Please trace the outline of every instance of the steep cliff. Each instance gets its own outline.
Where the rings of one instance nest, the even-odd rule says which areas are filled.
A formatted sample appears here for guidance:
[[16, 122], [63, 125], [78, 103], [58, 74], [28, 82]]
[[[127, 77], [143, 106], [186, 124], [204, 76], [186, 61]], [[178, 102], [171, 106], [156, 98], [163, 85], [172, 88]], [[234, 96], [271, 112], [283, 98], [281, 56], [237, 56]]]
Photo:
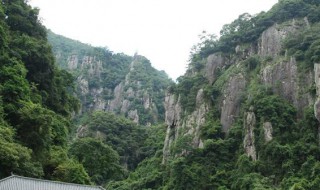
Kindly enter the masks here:
[[[171, 87], [165, 101], [167, 133], [164, 143], [162, 163], [186, 173], [181, 178], [172, 168], [170, 178], [183, 183], [179, 185], [169, 184], [169, 188], [180, 188], [190, 180], [203, 180], [194, 176], [188, 175], [187, 170], [193, 171], [195, 175], [202, 176], [201, 169], [211, 174], [211, 179], [201, 183], [212, 184], [206, 186], [196, 185], [201, 189], [214, 189], [220, 187], [235, 189], [253, 189], [257, 187], [262, 187], [266, 188], [271, 186], [283, 189], [294, 187], [315, 188], [317, 183], [314, 175], [303, 178], [305, 165], [311, 163], [310, 167], [313, 172], [319, 163], [314, 160], [319, 158], [320, 128], [319, 73], [319, 20], [315, 15], [320, 15], [312, 11], [318, 10], [319, 3], [306, 1], [280, 1], [268, 12], [253, 16], [246, 14], [240, 15], [238, 19], [223, 28], [220, 39], [200, 43], [198, 50], [192, 54], [188, 69], [185, 75], [180, 77], [177, 84]], [[303, 184], [301, 178], [312, 181], [309, 185]], [[233, 183], [227, 183], [220, 178], [231, 180], [238, 179]], [[288, 170], [298, 174], [289, 174], [283, 170]], [[227, 173], [231, 169], [234, 173]], [[249, 180], [251, 184], [246, 185]]]
[[[209, 93], [206, 98], [203, 96], [195, 96], [188, 100], [196, 102], [192, 112], [186, 112], [187, 108], [175, 110], [171, 108], [180, 107], [187, 107], [177, 100], [170, 106], [166, 106], [166, 121], [168, 125], [168, 131], [173, 130], [177, 132], [173, 135], [168, 132], [164, 149], [164, 161], [169, 153], [168, 148], [173, 145], [177, 137], [189, 134], [194, 139], [199, 139], [192, 146], [199, 147], [202, 143], [200, 135], [199, 130], [205, 123], [206, 115], [210, 110], [215, 110], [219, 115], [211, 115], [211, 119], [219, 120], [223, 132], [227, 133], [232, 126], [241, 115], [241, 109], [245, 109], [244, 104], [251, 101], [252, 97], [256, 92], [257, 85], [270, 91], [270, 93], [277, 95], [294, 105], [301, 118], [304, 109], [313, 105], [314, 101], [314, 97], [309, 89], [313, 88], [313, 70], [307, 70], [302, 74], [298, 69], [298, 64], [294, 56], [287, 55], [286, 50], [283, 46], [285, 40], [292, 34], [305, 29], [305, 27], [310, 26], [307, 19], [297, 21], [293, 20], [280, 24], [275, 24], [263, 31], [257, 40], [250, 44], [240, 44], [236, 46], [234, 53], [228, 54], [221, 52], [214, 53], [203, 58], [201, 71], [193, 72], [194, 67], [190, 67], [187, 75], [191, 75], [184, 78], [177, 86], [177, 96], [187, 96], [179, 89], [189, 76], [193, 81], [188, 83], [197, 83], [196, 78], [200, 75], [206, 82], [202, 83], [199, 91], [203, 93], [203, 88]], [[180, 128], [184, 128], [191, 123], [190, 118], [195, 117], [203, 122], [198, 122], [196, 126], [197, 130], [193, 131], [187, 130], [180, 130]], [[244, 124], [247, 129], [246, 139], [253, 137], [253, 129], [248, 125]], [[267, 129], [270, 133], [272, 124], [268, 125]], [[247, 112], [248, 117], [255, 112]], [[256, 157], [248, 153], [254, 160]], [[190, 64], [200, 64], [196, 61]], [[243, 119], [248, 123], [254, 122]], [[172, 101], [172, 97], [165, 100]], [[199, 106], [199, 102], [202, 102], [203, 106]], [[169, 115], [174, 115], [175, 120]], [[172, 104], [172, 102], [166, 102], [166, 104]], [[194, 88], [188, 88], [192, 91]]]
[[131, 119], [137, 123], [148, 125], [155, 123], [164, 119], [164, 110], [163, 103], [166, 89], [172, 82], [163, 71], [158, 71], [152, 67], [150, 63], [145, 57], [138, 55], [132, 57], [122, 54], [115, 54], [105, 48], [96, 48], [55, 34], [49, 31], [48, 39], [52, 45], [57, 62], [61, 68], [65, 69], [72, 73], [76, 79], [76, 85], [77, 95], [80, 99], [82, 104], [81, 113], [100, 110], [105, 111], [110, 111], [124, 116]]

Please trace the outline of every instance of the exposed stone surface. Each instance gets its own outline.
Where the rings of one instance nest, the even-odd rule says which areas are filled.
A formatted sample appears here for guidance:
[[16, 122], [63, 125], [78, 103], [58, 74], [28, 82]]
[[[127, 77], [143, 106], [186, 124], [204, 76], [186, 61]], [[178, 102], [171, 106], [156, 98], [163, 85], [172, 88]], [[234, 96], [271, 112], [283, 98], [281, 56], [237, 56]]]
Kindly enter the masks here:
[[78, 127], [77, 130], [76, 137], [79, 138], [86, 137], [87, 136], [89, 131], [89, 127], [86, 125], [82, 125]]
[[91, 96], [93, 97], [93, 101], [90, 107], [92, 108], [90, 109], [97, 110], [105, 110], [107, 102], [101, 97], [102, 92], [104, 91], [103, 88], [93, 88], [91, 91]]
[[82, 94], [84, 95], [89, 93], [89, 85], [87, 80], [81, 77], [78, 77], [77, 80], [78, 84], [78, 88], [80, 89], [81, 94]]
[[228, 132], [229, 129], [233, 123], [235, 119], [239, 114], [240, 108], [240, 103], [242, 96], [241, 96], [245, 89], [246, 81], [242, 74], [238, 74], [230, 78], [223, 92], [223, 100], [221, 108], [221, 118], [220, 116], [221, 123], [223, 128], [221, 129], [225, 132]]
[[[112, 89], [106, 87], [102, 87], [101, 82], [105, 80], [102, 77], [107, 77], [105, 73], [102, 75], [104, 65], [109, 63], [105, 63], [93, 56], [72, 54], [67, 58], [67, 68], [71, 71], [75, 71], [77, 76], [77, 90], [82, 103], [81, 113], [94, 110], [109, 111], [127, 116], [139, 124], [139, 110], [141, 113], [140, 102], [142, 106], [143, 104], [144, 114], [149, 113], [154, 122], [158, 121], [158, 112], [157, 105], [153, 102], [152, 91], [155, 89], [144, 89], [142, 82], [135, 78], [132, 72], [136, 72], [135, 67], [140, 65], [147, 60], [143, 56], [135, 55], [132, 62], [128, 66], [128, 72], [125, 76], [125, 79], [120, 82]], [[164, 93], [164, 89], [158, 89], [160, 93]]]
[[206, 73], [205, 74], [211, 85], [214, 81], [215, 81], [217, 77], [217, 73], [220, 68], [221, 70], [224, 66], [228, 65], [228, 63], [227, 59], [220, 54], [211, 54], [207, 59], [206, 66], [206, 70], [205, 68]]
[[135, 110], [130, 110], [128, 113], [128, 117], [134, 121], [132, 122], [139, 123], [139, 117], [138, 112], [135, 108]]
[[251, 56], [255, 55], [257, 51], [257, 48], [255, 44], [250, 44], [249, 46], [245, 45], [239, 46], [241, 45], [237, 45], [235, 49], [235, 50], [237, 57], [238, 60], [242, 60], [246, 59]]
[[165, 123], [169, 126], [176, 126], [180, 120], [180, 116], [182, 111], [182, 109], [179, 102], [180, 96], [176, 102], [176, 99], [175, 95], [170, 94], [166, 94], [164, 105], [166, 111], [165, 114]]
[[132, 87], [129, 87], [126, 93], [127, 97], [130, 98], [134, 98], [135, 97], [135, 93]]
[[256, 123], [256, 119], [255, 115], [253, 111], [253, 107], [251, 107], [249, 113], [248, 111], [245, 115], [244, 123], [245, 135], [243, 144], [246, 154], [250, 157], [255, 161], [256, 159], [256, 154], [255, 141], [254, 130]]
[[153, 102], [151, 102], [149, 94], [146, 92], [145, 92], [143, 96], [143, 104], [145, 109], [149, 109], [150, 108], [150, 104]]
[[313, 78], [311, 73], [305, 73], [306, 77], [300, 77], [297, 68], [297, 63], [295, 59], [291, 57], [288, 61], [281, 61], [275, 64], [265, 66], [261, 71], [261, 77], [262, 83], [268, 86], [272, 87], [273, 92], [280, 95], [285, 99], [293, 103], [300, 113], [306, 107], [312, 104], [313, 99], [309, 93], [305, 89], [311, 88]]
[[263, 122], [264, 136], [265, 142], [268, 142], [272, 140], [273, 138], [272, 134], [273, 130], [272, 125], [270, 122], [265, 122], [264, 124]]
[[120, 111], [122, 112], [120, 113], [127, 113], [129, 109], [130, 105], [131, 104], [129, 100], [125, 100], [122, 102], [122, 106]]
[[109, 111], [113, 111], [117, 109], [122, 105], [122, 101], [123, 87], [124, 87], [123, 83], [121, 83], [117, 85], [114, 90], [114, 99], [109, 102], [108, 109]]
[[293, 22], [289, 25], [285, 26], [281, 26], [277, 24], [274, 25], [262, 33], [261, 38], [258, 45], [258, 55], [263, 56], [271, 56], [273, 57], [279, 55], [279, 54], [281, 50], [281, 46], [283, 41], [288, 34], [294, 32], [296, 29], [295, 23]]
[[175, 97], [176, 96], [168, 94], [165, 99], [165, 104], [166, 114], [165, 121], [168, 126], [167, 129], [165, 141], [163, 151], [163, 163], [165, 164], [167, 160], [170, 156], [170, 149], [177, 139], [181, 136], [190, 135], [192, 138], [192, 147], [197, 148], [203, 148], [203, 143], [200, 137], [201, 128], [205, 122], [205, 117], [208, 111], [208, 106], [204, 100], [204, 94], [203, 89], [200, 89], [197, 94], [196, 99], [196, 107], [194, 111], [189, 115], [188, 114], [185, 118], [181, 118], [182, 110], [180, 104], [179, 97], [177, 101]]
[[78, 66], [78, 57], [77, 55], [73, 55], [69, 57], [68, 56], [67, 65], [68, 63], [68, 68], [69, 70], [73, 70], [77, 68]]
[[[250, 44], [244, 44], [238, 45], [235, 49], [236, 54], [228, 55], [224, 55], [220, 53], [216, 53], [207, 57], [205, 68], [199, 72], [208, 79], [210, 85], [215, 85], [214, 82], [221, 82], [224, 84], [216, 83], [219, 88], [222, 86], [221, 96], [217, 97], [221, 112], [220, 121], [222, 125], [222, 131], [227, 133], [232, 125], [239, 115], [242, 98], [251, 98], [243, 96], [246, 92], [247, 82], [254, 80], [258, 77], [261, 80], [257, 82], [272, 90], [274, 94], [279, 95], [294, 105], [297, 109], [300, 117], [303, 109], [314, 104], [314, 99], [309, 91], [316, 82], [317, 100], [314, 106], [316, 118], [320, 121], [320, 64], [315, 64], [315, 68], [314, 72], [304, 72], [303, 74], [298, 70], [297, 61], [292, 57], [288, 57], [282, 46], [284, 39], [291, 33], [295, 32], [301, 27], [310, 25], [305, 18], [305, 24], [298, 23], [294, 20], [280, 25], [276, 24], [264, 31], [256, 43]], [[192, 147], [203, 147], [203, 143], [200, 138], [201, 127], [205, 122], [205, 116], [209, 109], [210, 105], [204, 99], [202, 89], [198, 91], [196, 99], [196, 107], [192, 113], [187, 113], [182, 109], [178, 98], [173, 95], [167, 96], [165, 104], [167, 129], [165, 142], [163, 150], [163, 164], [167, 161], [170, 156], [177, 156], [175, 155], [170, 155], [170, 149], [175, 143], [179, 137], [190, 135], [192, 138]], [[257, 160], [254, 131], [256, 126], [263, 130], [265, 143], [273, 140], [273, 128], [272, 123], [267, 121], [257, 126], [256, 117], [252, 107], [245, 114], [243, 123], [245, 134], [243, 141], [245, 153], [254, 160]], [[257, 56], [263, 60], [257, 69], [260, 69], [260, 73], [251, 76], [254, 72], [247, 72], [242, 64], [249, 56]], [[220, 75], [225, 78], [217, 80], [219, 72], [226, 70], [232, 64], [236, 64], [237, 70], [229, 75]], [[191, 76], [197, 74], [191, 72]], [[320, 126], [319, 128], [319, 140], [320, 138]]]
[[314, 64], [314, 77], [316, 89], [316, 100], [314, 106], [314, 110], [315, 116], [320, 123], [320, 64]]

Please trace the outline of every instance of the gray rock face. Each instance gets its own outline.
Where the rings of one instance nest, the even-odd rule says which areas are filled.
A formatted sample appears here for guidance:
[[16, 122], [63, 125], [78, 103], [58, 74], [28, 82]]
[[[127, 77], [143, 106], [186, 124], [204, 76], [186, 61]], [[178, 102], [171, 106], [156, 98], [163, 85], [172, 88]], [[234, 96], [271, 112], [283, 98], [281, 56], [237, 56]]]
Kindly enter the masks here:
[[121, 113], [127, 113], [129, 109], [131, 104], [129, 100], [125, 100], [122, 102], [121, 111], [120, 109]]
[[315, 116], [320, 123], [320, 64], [314, 64], [314, 77], [316, 88], [316, 100], [314, 106], [314, 110]]
[[270, 122], [265, 122], [263, 125], [264, 132], [264, 136], [265, 142], [268, 142], [272, 140], [273, 138], [272, 134], [273, 130], [272, 125]]
[[152, 104], [149, 94], [146, 92], [143, 94], [143, 104], [145, 109], [149, 109]]
[[113, 111], [119, 108], [122, 104], [122, 99], [123, 99], [122, 95], [124, 90], [124, 86], [123, 83], [121, 83], [117, 85], [114, 90], [114, 99], [110, 101], [108, 107], [108, 111]]
[[[265, 67], [262, 71], [262, 82], [266, 85], [272, 86], [274, 92], [278, 94], [279, 94], [287, 99], [292, 102], [296, 101], [295, 92], [295, 91], [298, 87], [297, 86], [297, 66], [296, 62], [294, 58], [292, 58], [287, 62], [288, 61], [281, 62], [275, 65], [269, 65]], [[297, 104], [297, 102], [294, 103]]]
[[[142, 62], [146, 60], [143, 56], [135, 55], [134, 59], [130, 65], [128, 65], [129, 71], [126, 75], [124, 80], [117, 85], [114, 89], [104, 88], [98, 85], [103, 81], [101, 73], [104, 70], [102, 61], [93, 56], [84, 55], [83, 57], [75, 54], [68, 57], [67, 62], [67, 68], [71, 71], [76, 70], [76, 74], [81, 73], [77, 78], [77, 84], [78, 82], [77, 90], [82, 103], [81, 113], [91, 110], [96, 110], [109, 111], [128, 116], [130, 118], [137, 123], [139, 123], [139, 113], [140, 109], [138, 104], [140, 102], [146, 112], [152, 116], [154, 122], [158, 120], [158, 110], [155, 103], [153, 102], [153, 98], [150, 89], [143, 89], [143, 84], [132, 75], [132, 72], [137, 72], [135, 68], [137, 66], [141, 66]], [[165, 91], [163, 89], [160, 93]]]
[[225, 66], [229, 64], [229, 63], [225, 57], [224, 57], [220, 54], [211, 54], [207, 59], [205, 73], [206, 77], [209, 81], [211, 85], [214, 81], [215, 81], [217, 77], [217, 73], [219, 69], [221, 69]]
[[181, 120], [180, 116], [182, 112], [182, 109], [180, 105], [180, 97], [176, 99], [175, 95], [170, 94], [166, 94], [164, 105], [166, 111], [165, 114], [165, 122], [167, 126], [166, 135], [164, 143], [163, 152], [163, 158], [162, 163], [165, 165], [170, 156], [170, 150], [174, 142], [174, 141], [178, 136], [178, 126], [180, 126]]
[[255, 141], [254, 130], [256, 123], [256, 119], [255, 115], [253, 111], [253, 107], [251, 107], [249, 113], [248, 111], [245, 115], [244, 123], [245, 135], [243, 144], [246, 154], [250, 157], [255, 161], [256, 159], [256, 154]]
[[246, 59], [251, 56], [252, 56], [257, 53], [257, 48], [255, 44], [250, 44], [250, 46], [243, 46], [237, 45], [235, 49], [235, 50], [237, 57], [238, 60], [242, 60]]
[[89, 93], [89, 85], [87, 80], [81, 77], [78, 77], [77, 79], [78, 87], [80, 90], [81, 94], [85, 95]]
[[181, 106], [180, 105], [180, 100], [179, 102], [180, 96], [177, 101], [175, 95], [170, 94], [166, 94], [165, 101], [164, 103], [166, 112], [165, 113], [165, 123], [169, 126], [176, 126], [180, 121], [180, 117], [182, 110]]
[[107, 102], [101, 97], [102, 92], [103, 94], [104, 89], [102, 88], [93, 88], [91, 91], [91, 96], [93, 97], [93, 101], [91, 107], [90, 105], [91, 109], [95, 110], [99, 110], [101, 111], [105, 110]]
[[272, 65], [268, 65], [264, 67], [261, 71], [261, 77], [262, 83], [268, 86], [272, 87], [274, 93], [278, 94], [292, 103], [293, 103], [300, 113], [303, 109], [304, 108], [312, 104], [313, 99], [309, 93], [305, 89], [311, 87], [312, 83], [312, 78], [313, 78], [311, 73], [306, 73], [306, 77], [300, 78], [297, 69], [297, 64], [295, 58], [290, 58], [290, 61], [282, 61]]
[[240, 104], [242, 96], [241, 96], [245, 89], [246, 83], [246, 81], [242, 74], [238, 74], [230, 78], [223, 92], [223, 100], [221, 110], [221, 118], [220, 116], [221, 123], [223, 128], [221, 129], [225, 132], [228, 132], [229, 129], [233, 123], [235, 119], [239, 114], [240, 108]]
[[139, 117], [138, 112], [135, 108], [135, 110], [130, 110], [128, 113], [128, 117], [134, 121], [135, 123], [139, 123]]
[[163, 151], [163, 159], [162, 163], [165, 164], [167, 160], [168, 160], [170, 156], [175, 156], [170, 154], [170, 150], [173, 145], [178, 138], [182, 136], [189, 135], [192, 137], [192, 147], [197, 148], [203, 148], [203, 143], [200, 137], [201, 128], [205, 122], [205, 117], [208, 111], [208, 106], [204, 100], [204, 94], [203, 89], [200, 89], [197, 94], [196, 99], [196, 109], [191, 114], [186, 116], [185, 118], [181, 118], [182, 110], [179, 99], [179, 97], [177, 101], [175, 97], [176, 96], [168, 94], [165, 99], [165, 107], [166, 111], [165, 116], [165, 121], [168, 126], [167, 129], [165, 141]]
[[73, 55], [67, 58], [69, 59], [67, 60], [68, 64], [68, 68], [69, 70], [73, 70], [77, 68], [78, 66], [78, 56], [77, 55]]
[[280, 27], [277, 23], [262, 33], [261, 38], [258, 45], [258, 55], [265, 57], [267, 56], [271, 56], [273, 57], [279, 55], [281, 48], [282, 42], [288, 34], [294, 32], [296, 29], [295, 24], [293, 21], [290, 25], [283, 27], [285, 26]]

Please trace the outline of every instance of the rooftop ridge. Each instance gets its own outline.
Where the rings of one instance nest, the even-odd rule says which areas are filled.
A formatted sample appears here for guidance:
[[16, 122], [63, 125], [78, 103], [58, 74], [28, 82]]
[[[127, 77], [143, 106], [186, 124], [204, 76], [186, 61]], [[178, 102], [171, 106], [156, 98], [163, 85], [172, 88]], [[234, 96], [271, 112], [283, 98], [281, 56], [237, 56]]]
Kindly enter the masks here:
[[12, 175], [2, 179], [0, 179], [0, 182], [13, 178], [18, 178], [30, 180], [37, 181], [52, 183], [67, 185], [80, 186], [86, 187], [97, 188], [104, 190], [106, 190], [103, 187], [99, 186], [89, 185], [83, 184], [71, 183], [59, 181], [50, 180], [44, 179], [34, 178], [22, 176], [12, 174]]

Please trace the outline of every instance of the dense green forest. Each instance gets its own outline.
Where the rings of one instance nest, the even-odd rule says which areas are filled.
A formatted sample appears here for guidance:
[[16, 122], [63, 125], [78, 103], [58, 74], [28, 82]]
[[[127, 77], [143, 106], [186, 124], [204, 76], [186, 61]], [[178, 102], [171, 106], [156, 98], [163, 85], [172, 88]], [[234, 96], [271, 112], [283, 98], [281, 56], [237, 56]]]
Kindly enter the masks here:
[[[67, 156], [68, 134], [72, 130], [73, 126], [70, 120], [71, 114], [79, 108], [79, 101], [71, 95], [73, 87], [73, 77], [65, 71], [58, 69], [55, 64], [51, 48], [47, 41], [46, 29], [41, 24], [38, 19], [38, 10], [32, 8], [23, 1], [17, 0], [13, 1], [3, 1], [0, 5], [0, 31], [1, 35], [0, 80], [0, 107], [1, 125], [0, 129], [1, 133], [0, 140], [0, 174], [1, 178], [10, 175], [11, 172], [22, 175], [37, 177], [44, 177], [54, 179], [63, 178], [54, 174], [59, 173], [64, 176], [66, 180], [71, 179], [77, 182], [85, 181], [89, 184], [90, 180], [82, 165], [75, 160]], [[75, 173], [68, 173], [70, 168]], [[71, 175], [78, 175], [76, 179]]]
[[[150, 127], [141, 126], [123, 117], [117, 116], [111, 113], [92, 111], [81, 116], [76, 123], [88, 126], [88, 133], [81, 133], [81, 138], [75, 138], [76, 132], [76, 126], [72, 117], [81, 107], [81, 102], [74, 95], [77, 91], [76, 77], [81, 73], [74, 72], [68, 73], [63, 66], [64, 62], [59, 62], [59, 68], [56, 63], [56, 59], [51, 46], [48, 41], [48, 31], [40, 22], [38, 18], [39, 10], [31, 7], [24, 0], [4, 1], [0, 4], [0, 29], [1, 35], [0, 64], [0, 179], [13, 174], [75, 183], [103, 185], [112, 180], [121, 180], [127, 177], [131, 171], [135, 169], [140, 161], [153, 154], [161, 145], [156, 144], [152, 145], [155, 137], [153, 134], [166, 128], [154, 126]], [[114, 54], [105, 48], [95, 48], [57, 35], [56, 43], [67, 43], [68, 50], [63, 49], [63, 52], [75, 51], [80, 55], [93, 55], [107, 62], [104, 66], [103, 75], [99, 84], [90, 84], [90, 86], [103, 84], [110, 88], [114, 88], [124, 78], [134, 58], [123, 54]], [[164, 91], [159, 93], [154, 90], [164, 88], [171, 83], [166, 74], [155, 70], [147, 59], [138, 57], [140, 62], [135, 68], [145, 72], [140, 73], [135, 71], [131, 73], [131, 79], [140, 81], [144, 88], [154, 93], [155, 101], [159, 108], [159, 114], [164, 114], [164, 109], [161, 101], [164, 97]], [[147, 78], [140, 74], [148, 73]], [[49, 32], [49, 38], [55, 36]], [[144, 122], [150, 122], [147, 116]], [[102, 135], [96, 136], [98, 130]], [[57, 49], [63, 46], [52, 46]]]
[[[199, 43], [192, 48], [187, 72], [173, 84], [164, 73], [153, 69], [150, 62], [142, 56], [131, 56], [116, 54], [105, 48], [96, 48], [54, 34], [43, 26], [38, 19], [39, 10], [31, 7], [23, 0], [2, 0], [0, 7], [0, 179], [13, 174], [83, 184], [103, 185], [106, 189], [126, 190], [131, 189], [173, 189], [177, 190], [202, 189], [236, 190], [241, 189], [265, 189], [318, 190], [320, 186], [320, 134], [318, 105], [320, 94], [319, 76], [320, 46], [320, 0], [281, 0], [268, 11], [255, 15], [243, 14], [231, 23], [223, 26], [219, 39], [213, 34], [204, 33]], [[89, 109], [96, 101], [88, 99], [102, 87], [103, 100], [110, 101], [134, 92], [135, 96], [124, 99], [121, 103], [129, 101], [139, 115], [139, 122], [131, 121], [129, 112], [121, 112], [121, 107], [97, 109]], [[87, 81], [90, 93], [82, 95], [80, 81]], [[152, 100], [157, 110], [144, 105], [144, 98]], [[115, 89], [125, 89], [120, 93], [111, 93]]]

